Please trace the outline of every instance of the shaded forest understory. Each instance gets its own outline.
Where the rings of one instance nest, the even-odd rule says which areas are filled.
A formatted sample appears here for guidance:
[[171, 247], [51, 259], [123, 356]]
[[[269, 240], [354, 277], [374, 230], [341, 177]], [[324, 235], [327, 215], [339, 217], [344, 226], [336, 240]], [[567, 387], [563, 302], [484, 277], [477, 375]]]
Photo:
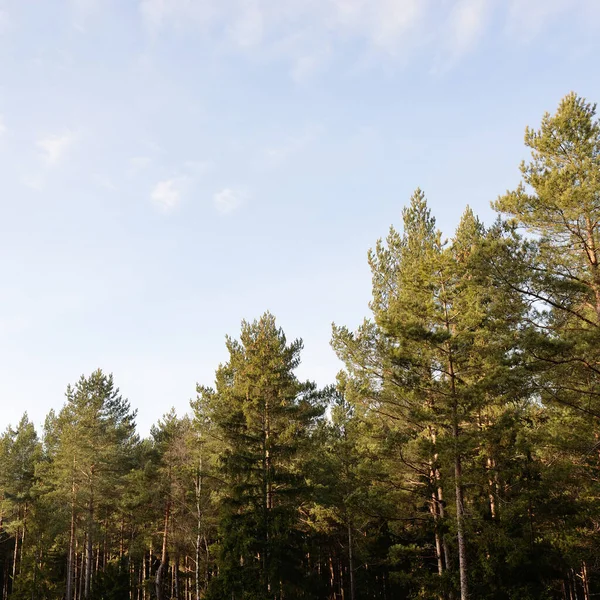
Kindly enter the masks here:
[[145, 440], [136, 435], [135, 415], [109, 375], [99, 370], [68, 387], [63, 410], [49, 413], [39, 435], [26, 415], [0, 437], [0, 599], [263, 600], [542, 599], [587, 600], [600, 596], [600, 128], [594, 106], [574, 94], [567, 95], [554, 115], [544, 115], [539, 129], [526, 129], [525, 140], [532, 157], [521, 165], [522, 185], [493, 202], [499, 219], [487, 229], [467, 207], [452, 239], [444, 240], [419, 189], [402, 212], [402, 229], [394, 229], [369, 252], [372, 281], [371, 316], [356, 329], [333, 325], [332, 346], [344, 365], [334, 385], [323, 389], [295, 377], [303, 342], [288, 342], [271, 313], [242, 324], [240, 337], [225, 339], [230, 358], [217, 369], [214, 387], [199, 386], [188, 417], [171, 412], [162, 417]]

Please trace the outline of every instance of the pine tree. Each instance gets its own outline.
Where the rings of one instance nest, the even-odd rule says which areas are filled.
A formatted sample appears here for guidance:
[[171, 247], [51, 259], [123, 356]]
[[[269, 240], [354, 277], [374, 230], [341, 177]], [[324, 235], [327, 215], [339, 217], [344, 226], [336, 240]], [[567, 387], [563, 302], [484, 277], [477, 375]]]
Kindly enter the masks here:
[[[505, 194], [493, 206], [506, 217], [512, 226], [525, 231], [525, 266], [529, 275], [526, 285], [516, 287], [531, 304], [523, 336], [523, 345], [530, 368], [537, 398], [546, 408], [545, 412], [555, 454], [543, 459], [555, 468], [565, 454], [570, 456], [569, 463], [577, 467], [585, 465], [589, 475], [581, 495], [594, 503], [600, 494], [596, 484], [600, 460], [597, 450], [600, 437], [600, 201], [600, 122], [596, 117], [596, 106], [571, 92], [561, 101], [555, 115], [545, 114], [538, 130], [526, 128], [525, 143], [531, 150], [531, 161], [521, 163], [522, 182], [516, 190]], [[581, 556], [580, 577], [587, 582], [584, 591], [589, 597], [589, 575], [586, 563], [592, 560], [594, 554], [589, 542], [594, 523], [589, 520], [586, 525], [577, 521], [563, 535], [562, 547], [588, 547], [587, 552], [575, 551]], [[572, 589], [574, 576], [565, 576], [566, 588]], [[588, 512], [580, 505], [579, 513]], [[581, 536], [574, 535], [575, 531], [583, 532]]]
[[50, 467], [48, 476], [54, 488], [52, 493], [59, 502], [70, 505], [70, 516], [69, 537], [67, 545], [67, 571], [66, 594], [67, 600], [73, 597], [75, 581], [75, 545], [79, 521], [83, 519], [84, 547], [82, 551], [79, 581], [83, 583], [83, 594], [86, 599], [91, 598], [92, 579], [94, 553], [100, 553], [100, 548], [95, 548], [100, 527], [98, 516], [106, 513], [107, 508], [111, 506], [120, 481], [132, 468], [131, 458], [137, 439], [135, 432], [135, 414], [114, 385], [112, 375], [106, 375], [98, 369], [87, 378], [82, 376], [74, 387], [68, 386], [66, 394], [67, 402], [56, 418], [50, 440]]
[[283, 331], [277, 327], [273, 316], [267, 313], [253, 323], [243, 322], [240, 341], [228, 338], [229, 361], [217, 370], [215, 391], [205, 390], [204, 394], [212, 409], [212, 417], [227, 445], [222, 460], [222, 476], [226, 482], [220, 526], [219, 577], [211, 583], [212, 597], [244, 599], [299, 597], [302, 581], [302, 531], [298, 511], [306, 491], [306, 480], [300, 469], [300, 453], [315, 419], [322, 412], [315, 400], [315, 385], [298, 381], [293, 371], [299, 365], [302, 342], [297, 340], [288, 345]]
[[[471, 482], [473, 474], [464, 472], [464, 464], [470, 464], [481, 437], [481, 427], [473, 426], [479, 421], [489, 419], [493, 406], [502, 402], [501, 395], [515, 389], [513, 357], [516, 330], [522, 313], [521, 298], [511, 290], [494, 287], [486, 256], [504, 242], [497, 233], [487, 233], [471, 211], [467, 209], [451, 244], [443, 245], [421, 190], [417, 190], [404, 212], [404, 231], [401, 236], [392, 228], [385, 245], [379, 241], [370, 259], [373, 276], [373, 309], [375, 322], [366, 322], [355, 335], [344, 328], [334, 328], [333, 345], [354, 379], [355, 398], [363, 397], [372, 413], [377, 413], [394, 433], [404, 481], [429, 499], [429, 510], [434, 522], [437, 571], [440, 576], [454, 571], [453, 549], [448, 536], [448, 518], [450, 513], [457, 546], [459, 585], [462, 600], [469, 597], [468, 566], [469, 547], [464, 480]], [[445, 499], [451, 485], [455, 499], [453, 510]], [[490, 491], [491, 510], [495, 510], [494, 492]]]

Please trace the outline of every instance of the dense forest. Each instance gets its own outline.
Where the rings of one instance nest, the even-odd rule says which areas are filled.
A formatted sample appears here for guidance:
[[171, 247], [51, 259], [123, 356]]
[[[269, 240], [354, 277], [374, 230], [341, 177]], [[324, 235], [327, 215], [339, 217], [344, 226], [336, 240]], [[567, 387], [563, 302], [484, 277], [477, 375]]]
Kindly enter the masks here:
[[419, 189], [402, 212], [402, 225], [377, 242], [367, 257], [372, 271], [371, 315], [357, 328], [334, 324], [331, 345], [344, 366], [335, 383], [323, 389], [296, 378], [303, 342], [288, 340], [270, 312], [242, 325], [239, 337], [226, 337], [229, 359], [218, 367], [213, 387], [199, 385], [189, 415], [164, 414], [144, 440], [136, 433], [135, 414], [109, 374], [98, 370], [67, 387], [64, 408], [48, 413], [42, 433], [25, 416], [0, 437], [0, 599], [263, 600], [301, 599], [542, 599], [587, 600], [600, 595], [600, 132], [595, 106], [573, 93], [563, 98], [555, 114], [545, 114], [538, 129], [526, 129], [525, 142], [532, 155], [521, 164], [522, 184], [493, 201], [498, 220], [487, 228], [468, 207], [451, 239], [445, 241]]

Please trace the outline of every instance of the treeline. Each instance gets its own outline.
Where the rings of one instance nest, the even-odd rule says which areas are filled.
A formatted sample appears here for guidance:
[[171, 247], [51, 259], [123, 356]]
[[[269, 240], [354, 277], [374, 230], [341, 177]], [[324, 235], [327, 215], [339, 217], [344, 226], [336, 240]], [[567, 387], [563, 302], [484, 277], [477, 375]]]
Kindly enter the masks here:
[[545, 115], [539, 130], [527, 129], [525, 139], [532, 157], [521, 165], [522, 184], [493, 202], [499, 218], [488, 228], [467, 208], [452, 239], [444, 240], [419, 189], [403, 212], [402, 230], [393, 229], [368, 255], [373, 277], [372, 316], [355, 330], [333, 326], [332, 346], [345, 366], [334, 385], [323, 390], [296, 377], [302, 341], [289, 342], [269, 312], [254, 322], [243, 322], [239, 339], [227, 337], [228, 361], [217, 369], [214, 387], [198, 386], [189, 417], [167, 413], [143, 440], [135, 432], [135, 414], [110, 377], [99, 370], [68, 387], [63, 410], [48, 415], [40, 438], [26, 416], [0, 438], [0, 599], [262, 600], [535, 599], [589, 600], [600, 595], [600, 133], [594, 106], [572, 93], [562, 100], [555, 115]]

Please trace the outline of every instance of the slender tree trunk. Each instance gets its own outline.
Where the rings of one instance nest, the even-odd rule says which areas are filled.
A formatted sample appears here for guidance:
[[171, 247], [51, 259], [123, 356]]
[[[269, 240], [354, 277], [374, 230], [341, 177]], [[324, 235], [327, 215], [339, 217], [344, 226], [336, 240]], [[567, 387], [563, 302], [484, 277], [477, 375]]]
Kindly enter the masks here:
[[269, 579], [269, 570], [270, 557], [269, 546], [270, 542], [269, 535], [269, 529], [270, 511], [272, 507], [271, 470], [270, 441], [270, 407], [268, 395], [265, 399], [263, 429], [263, 487], [265, 546], [262, 553], [263, 573], [265, 593], [268, 597], [271, 591], [271, 583]]
[[584, 600], [590, 600], [591, 598], [588, 575], [587, 566], [585, 560], [582, 564], [581, 572], [581, 576], [584, 593]]
[[20, 529], [18, 526], [15, 535], [15, 543], [14, 547], [12, 568], [11, 581], [11, 592], [14, 588], [17, 571], [18, 557], [19, 545]]
[[[436, 445], [437, 437], [436, 431], [433, 427], [429, 426], [429, 434], [433, 449], [433, 456], [429, 459], [430, 475], [430, 483], [432, 487], [430, 506], [430, 511], [434, 520], [434, 533], [438, 574], [442, 576], [444, 568], [444, 562], [442, 552], [442, 537], [439, 532], [440, 510], [441, 510], [440, 501], [437, 494], [437, 489], [441, 490], [439, 473], [439, 469], [437, 468], [438, 454], [435, 449]], [[428, 406], [433, 409], [433, 402], [429, 402]]]
[[206, 590], [208, 587], [210, 576], [211, 574], [209, 564], [210, 566], [210, 552], [208, 542], [206, 537], [204, 534], [203, 539], [205, 550], [206, 563], [205, 566], [205, 576], [204, 589]]
[[201, 452], [199, 462], [199, 467], [196, 474], [195, 488], [196, 504], [196, 526], [195, 561], [195, 586], [196, 600], [200, 600], [200, 551], [202, 523], [201, 498], [203, 481], [203, 458]]
[[81, 553], [81, 559], [79, 563], [78, 571], [79, 575], [78, 586], [77, 585], [77, 578], [76, 581], [76, 587], [75, 592], [78, 599], [80, 600], [83, 598], [85, 577], [84, 576], [86, 560], [87, 538], [87, 534], [84, 534], [84, 540]]
[[349, 518], [347, 518], [348, 545], [349, 574], [350, 586], [350, 600], [356, 600], [355, 580], [354, 573], [353, 548], [353, 540], [351, 523]]
[[20, 575], [21, 573], [21, 569], [23, 558], [24, 545], [26, 532], [28, 511], [28, 505], [26, 501], [24, 505], [23, 518], [23, 522], [21, 530], [21, 542], [20, 547], [19, 562], [17, 574]]
[[449, 364], [449, 371], [451, 386], [453, 403], [452, 410], [452, 432], [454, 440], [454, 453], [456, 512], [457, 537], [459, 558], [459, 572], [461, 600], [469, 600], [468, 588], [467, 565], [466, 544], [464, 528], [464, 502], [462, 484], [462, 463], [459, 443], [460, 429], [459, 424], [458, 403], [454, 367], [451, 354], [450, 353]]
[[176, 600], [180, 600], [180, 592], [179, 569], [179, 556], [177, 555], [173, 566], [174, 586], [174, 596]]
[[195, 549], [195, 586], [196, 600], [200, 600], [200, 546], [201, 538], [200, 531], [198, 528]]
[[84, 596], [86, 600], [90, 600], [93, 562], [93, 534], [92, 534], [94, 519], [94, 504], [93, 493], [90, 498], [88, 509], [88, 528], [87, 537], [86, 558], [85, 581]]
[[329, 561], [330, 580], [331, 598], [334, 599], [336, 595], [335, 590], [335, 576], [333, 562], [333, 558], [330, 553], [329, 557]]
[[68, 552], [67, 563], [66, 599], [67, 600], [72, 600], [73, 594], [73, 584], [74, 574], [73, 563], [74, 553], [75, 531], [75, 483], [73, 479], [72, 487], [71, 510], [70, 532]]
[[156, 580], [155, 580], [157, 600], [165, 600], [164, 587], [164, 573], [167, 566], [167, 553], [168, 533], [170, 513], [170, 500], [167, 500], [165, 510], [164, 523], [162, 547], [161, 561], [156, 573]]
[[[462, 467], [460, 455], [457, 450], [455, 458], [455, 481], [456, 503], [457, 536], [459, 556], [459, 568], [461, 595], [461, 600], [468, 600], [467, 560], [466, 553], [466, 546], [464, 528], [464, 504], [461, 478], [462, 480]], [[458, 432], [456, 426], [454, 436], [458, 441]]]
[[[443, 496], [443, 491], [441, 485], [439, 485], [440, 477], [439, 469], [436, 469], [436, 478], [438, 482], [437, 495], [439, 515], [442, 523], [445, 519], [445, 510]], [[442, 543], [445, 567], [447, 570], [451, 571], [453, 567], [452, 555], [449, 548], [447, 539], [445, 535], [441, 536]]]

